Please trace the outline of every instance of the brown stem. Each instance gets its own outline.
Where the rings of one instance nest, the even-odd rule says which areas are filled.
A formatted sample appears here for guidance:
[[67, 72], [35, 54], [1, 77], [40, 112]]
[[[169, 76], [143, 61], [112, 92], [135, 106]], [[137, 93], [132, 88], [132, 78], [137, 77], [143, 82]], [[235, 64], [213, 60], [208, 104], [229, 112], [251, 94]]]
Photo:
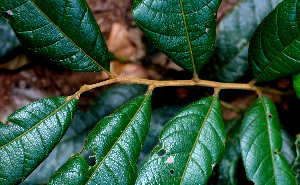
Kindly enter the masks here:
[[217, 82], [199, 79], [199, 81], [194, 81], [194, 79], [190, 80], [183, 80], [163, 81], [144, 79], [142, 79], [123, 77], [117, 75], [112, 73], [110, 73], [111, 77], [110, 79], [105, 81], [90, 85], [86, 85], [82, 86], [78, 92], [75, 94], [79, 95], [84, 92], [89, 90], [95, 88], [110, 84], [116, 83], [141, 84], [147, 85], [150, 86], [154, 86], [151, 88], [161, 87], [182, 86], [197, 86], [210, 87], [221, 90], [224, 89], [230, 89], [249, 90], [257, 92], [263, 92], [275, 94], [280, 95], [287, 95], [287, 93], [273, 89], [263, 87], [255, 86], [254, 84], [250, 83], [246, 84], [242, 83], [227, 83]]

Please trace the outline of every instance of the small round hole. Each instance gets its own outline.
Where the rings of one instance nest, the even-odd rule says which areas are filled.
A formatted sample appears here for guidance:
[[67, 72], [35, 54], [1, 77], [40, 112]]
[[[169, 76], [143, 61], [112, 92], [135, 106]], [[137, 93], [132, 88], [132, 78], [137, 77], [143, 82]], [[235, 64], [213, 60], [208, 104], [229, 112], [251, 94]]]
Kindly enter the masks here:
[[274, 116], [272, 114], [268, 114], [268, 117], [271, 118]]
[[172, 168], [170, 171], [170, 174], [174, 174], [175, 172]]

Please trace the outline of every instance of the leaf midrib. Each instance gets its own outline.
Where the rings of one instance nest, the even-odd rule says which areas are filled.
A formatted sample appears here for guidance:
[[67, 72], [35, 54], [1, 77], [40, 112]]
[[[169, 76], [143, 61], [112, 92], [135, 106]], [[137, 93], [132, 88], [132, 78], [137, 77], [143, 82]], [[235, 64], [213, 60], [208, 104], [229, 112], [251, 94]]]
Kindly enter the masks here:
[[[261, 75], [265, 73], [265, 72], [273, 63], [275, 61], [283, 54], [286, 49], [290, 47], [290, 45], [291, 45], [295, 42], [300, 38], [300, 35], [298, 36], [289, 44], [272, 60], [264, 69], [255, 79], [254, 81], [257, 81], [261, 76]], [[261, 30], [259, 31], [262, 31], [262, 27]]]
[[46, 17], [51, 24], [55, 26], [55, 28], [67, 38], [73, 45], [77, 48], [92, 61], [104, 71], [107, 72], [107, 70], [94, 59], [89, 55], [80, 47], [66, 34], [49, 18], [37, 5], [33, 0], [29, 0], [42, 14]]
[[192, 156], [193, 153], [197, 143], [201, 134], [201, 132], [208, 118], [213, 107], [215, 100], [216, 102], [217, 96], [216, 94], [213, 98], [212, 102], [208, 111], [203, 121], [203, 124], [201, 126], [199, 130], [199, 132], [196, 138], [193, 146], [188, 159], [186, 163], [185, 170], [184, 168], [183, 174], [181, 178], [180, 185], [183, 183], [183, 180], [185, 176], [188, 164], [190, 163]]
[[95, 174], [100, 167], [104, 162], [105, 160], [109, 155], [114, 148], [118, 143], [127, 130], [138, 113], [142, 108], [144, 104], [148, 98], [151, 94], [152, 93], [147, 94], [141, 104], [137, 111], [135, 113], [131, 120], [130, 120], [128, 124], [124, 130], [113, 145], [107, 153], [102, 159], [101, 161], [94, 170], [85, 184], [85, 185], [89, 185], [88, 184]]
[[192, 47], [189, 34], [186, 20], [185, 16], [184, 7], [183, 9], [183, 4], [182, 0], [178, 0], [180, 1], [180, 3], [182, 14], [183, 20], [186, 32], [187, 39], [188, 43], [191, 56], [194, 73], [193, 75], [196, 76], [197, 74], [195, 63], [194, 55], [193, 54]]
[[50, 117], [57, 113], [58, 111], [66, 105], [73, 100], [74, 100], [75, 97], [72, 98], [68, 100], [59, 107], [56, 109], [50, 114], [37, 123], [35, 125], [24, 132], [10, 141], [4, 145], [0, 147], [0, 150], [11, 144], [15, 141], [19, 139], [31, 131], [36, 128], [46, 120]]
[[269, 125], [268, 114], [266, 108], [266, 107], [263, 97], [260, 97], [261, 99], [265, 114], [266, 118], [267, 127], [269, 140], [270, 146], [270, 151], [272, 158], [273, 174], [274, 174], [273, 177], [274, 175], [275, 184], [278, 184], [276, 183], [277, 181], [276, 175], [275, 172], [274, 158], [273, 160], [274, 156], [274, 155], [272, 151], [271, 140], [270, 128], [269, 127], [270, 123]]

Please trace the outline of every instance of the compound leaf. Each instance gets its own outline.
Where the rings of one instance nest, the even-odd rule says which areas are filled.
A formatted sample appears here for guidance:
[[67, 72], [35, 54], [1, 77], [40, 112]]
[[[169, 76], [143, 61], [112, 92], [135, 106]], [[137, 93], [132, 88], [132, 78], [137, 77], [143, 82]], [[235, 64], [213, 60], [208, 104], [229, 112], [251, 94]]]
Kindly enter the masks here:
[[286, 0], [281, 3], [264, 19], [255, 32], [249, 46], [249, 57], [250, 67], [254, 76], [254, 81], [266, 81], [276, 79], [288, 75], [300, 72], [300, 57], [299, 53], [300, 41], [300, 14], [298, 13], [300, 10], [300, 1], [296, 0]]
[[293, 85], [295, 93], [300, 100], [300, 73], [293, 76]]
[[208, 61], [212, 54], [214, 46], [216, 34], [216, 13], [221, 0], [170, 0], [166, 1], [162, 0], [157, 1], [155, 0], [133, 0], [133, 15], [137, 24], [149, 39], [153, 41], [156, 46], [176, 63], [183, 68], [191, 72], [196, 76], [204, 64]]
[[30, 174], [22, 184], [46, 184], [53, 173], [59, 169], [72, 155], [79, 152], [86, 138], [90, 132], [95, 126], [99, 121], [99, 120], [108, 115], [126, 103], [132, 100], [138, 96], [145, 94], [147, 86], [134, 84], [136, 85], [119, 85], [108, 89], [98, 94], [87, 111], [78, 110], [75, 115], [73, 120], [69, 128], [64, 136], [60, 142], [45, 160]]
[[216, 79], [220, 81], [227, 82], [233, 82], [246, 75], [249, 67], [248, 58], [248, 51], [250, 40], [254, 32], [262, 20], [283, 0], [241, 0], [235, 8], [230, 11], [227, 15], [222, 18], [218, 26], [218, 33], [215, 50], [215, 57], [216, 61], [214, 67], [216, 70]]
[[23, 46], [32, 50], [51, 60], [52, 60], [65, 67], [75, 71], [94, 71], [109, 70], [109, 57], [107, 47], [104, 39], [97, 23], [85, 0], [2, 0], [0, 3], [0, 13], [9, 20], [9, 22]]
[[159, 136], [161, 143], [161, 147], [156, 147], [152, 152], [144, 164], [139, 173], [136, 183], [137, 184], [205, 184], [210, 176], [216, 163], [220, 161], [225, 148], [224, 142], [226, 137], [219, 100], [217, 96], [213, 96], [198, 101], [185, 108], [173, 117], [166, 125]]
[[5, 125], [0, 122], [0, 172], [1, 170], [0, 179], [0, 184], [15, 184], [22, 181], [24, 179], [45, 159], [60, 140], [66, 131], [72, 119], [77, 108], [78, 99], [74, 97], [70, 98], [64, 97], [56, 97], [40, 100], [32, 103], [18, 110], [8, 117], [8, 121], [12, 122], [12, 125]]
[[265, 97], [260, 97], [249, 109], [243, 120], [241, 131], [241, 142], [242, 156], [247, 175], [250, 180], [257, 184], [296, 184], [295, 178], [290, 166], [284, 157], [280, 152], [282, 148], [282, 140], [278, 115], [275, 105], [272, 101]]
[[68, 160], [66, 164], [61, 167], [49, 180], [49, 184], [131, 184], [135, 183], [137, 170], [136, 162], [141, 151], [149, 129], [151, 116], [151, 95], [144, 95], [130, 102], [115, 112], [111, 115], [106, 117], [100, 121], [87, 138], [84, 144], [84, 149], [93, 150], [96, 158], [96, 164], [91, 167], [79, 153]]

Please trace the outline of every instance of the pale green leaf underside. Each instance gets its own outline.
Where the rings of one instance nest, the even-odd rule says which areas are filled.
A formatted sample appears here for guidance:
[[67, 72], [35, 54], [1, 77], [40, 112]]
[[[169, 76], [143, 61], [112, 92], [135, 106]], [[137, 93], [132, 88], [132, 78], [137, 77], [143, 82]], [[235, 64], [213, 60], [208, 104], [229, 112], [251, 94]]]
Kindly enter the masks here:
[[20, 109], [11, 115], [8, 120], [13, 123], [11, 126], [0, 123], [0, 184], [6, 185], [9, 184], [16, 184], [24, 179], [45, 159], [60, 140], [66, 131], [71, 122], [77, 107], [78, 100], [74, 98], [67, 100], [67, 97], [57, 97], [40, 100], [32, 103]]
[[295, 143], [296, 147], [297, 156], [294, 162], [293, 167], [293, 172], [295, 173], [297, 182], [298, 184], [300, 181], [300, 137], [298, 137]]
[[[85, 160], [78, 154], [74, 156], [54, 174], [50, 179], [49, 184], [112, 184], [132, 184], [135, 182], [137, 170], [136, 162], [146, 138], [149, 129], [151, 116], [151, 95], [144, 95], [130, 102], [109, 116], [100, 121], [87, 138], [84, 144], [85, 149], [94, 151], [96, 158], [96, 163], [93, 167], [89, 167]], [[76, 166], [75, 170], [71, 170], [75, 167]]]
[[85, 0], [2, 0], [0, 3], [0, 13], [8, 19], [10, 24], [23, 46], [30, 49], [55, 62], [67, 68], [77, 71], [94, 71], [109, 70], [109, 59], [107, 47], [105, 41], [94, 17]]
[[11, 51], [20, 45], [19, 41], [18, 40], [13, 31], [7, 22], [4, 18], [0, 17], [0, 53], [0, 58], [7, 54], [7, 53]]
[[285, 0], [277, 6], [277, 8], [270, 13], [263, 21], [255, 32], [251, 41], [249, 48], [249, 57], [250, 67], [256, 81], [266, 81], [275, 79], [292, 74], [299, 73], [300, 71], [300, 57], [299, 53], [300, 43], [300, 16], [299, 12], [300, 10], [300, 1], [296, 0]]
[[133, 15], [137, 24], [149, 39], [153, 41], [155, 45], [178, 65], [196, 75], [198, 74], [203, 65], [207, 63], [212, 54], [216, 35], [216, 13], [221, 0], [170, 0], [166, 1], [162, 0], [133, 0]]
[[217, 80], [227, 82], [233, 82], [246, 75], [249, 67], [248, 58], [248, 51], [250, 40], [254, 32], [260, 23], [282, 0], [241, 0], [236, 7], [232, 10], [225, 16], [221, 20], [218, 26], [218, 34], [216, 43], [215, 52], [216, 62], [214, 66], [216, 70], [216, 76]]
[[[214, 96], [200, 100], [192, 104], [181, 111], [170, 120], [164, 128], [160, 135], [161, 147], [156, 147], [152, 152], [144, 164], [139, 173], [136, 184], [205, 184], [209, 178], [216, 163], [220, 161], [225, 148], [224, 142], [225, 140], [225, 131], [219, 101], [217, 96]], [[165, 155], [158, 155], [160, 150], [165, 150]]]
[[286, 160], [280, 152], [282, 148], [282, 138], [281, 136], [279, 120], [276, 108], [272, 101], [265, 97], [261, 97], [250, 107], [243, 121], [241, 131], [241, 147], [243, 160], [247, 175], [250, 180], [257, 184], [287, 184], [291, 185], [296, 183], [294, 175], [289, 165]]

